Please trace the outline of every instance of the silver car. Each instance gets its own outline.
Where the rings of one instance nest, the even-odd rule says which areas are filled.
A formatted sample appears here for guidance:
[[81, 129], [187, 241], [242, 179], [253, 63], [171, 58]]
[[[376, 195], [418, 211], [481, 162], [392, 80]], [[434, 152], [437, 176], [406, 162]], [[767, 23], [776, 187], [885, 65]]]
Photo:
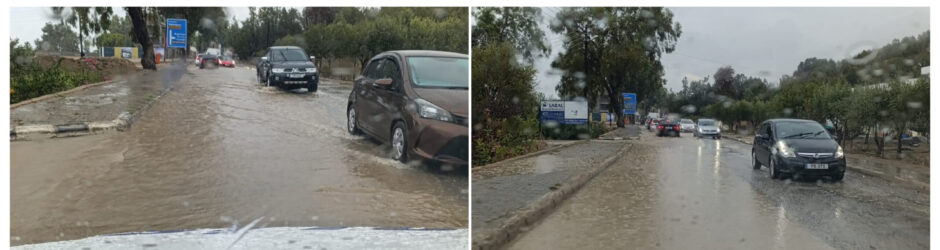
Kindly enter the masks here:
[[693, 132], [695, 136], [700, 138], [705, 137], [711, 137], [717, 139], [721, 139], [720, 129], [717, 123], [714, 119], [699, 119], [697, 124], [697, 128]]
[[680, 131], [683, 132], [692, 132], [696, 129], [696, 125], [692, 120], [688, 119], [682, 119], [679, 121]]

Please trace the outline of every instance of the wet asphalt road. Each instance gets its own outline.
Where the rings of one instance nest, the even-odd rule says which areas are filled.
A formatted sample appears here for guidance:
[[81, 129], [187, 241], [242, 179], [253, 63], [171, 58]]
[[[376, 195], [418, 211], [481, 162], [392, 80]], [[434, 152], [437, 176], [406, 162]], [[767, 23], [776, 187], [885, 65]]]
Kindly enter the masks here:
[[814, 180], [771, 180], [766, 169], [754, 170], [750, 167], [750, 145], [730, 140], [695, 139], [689, 133], [680, 138], [659, 138], [645, 131], [641, 138], [623, 158], [584, 186], [581, 190], [538, 224], [507, 246], [511, 249], [924, 249], [929, 248], [929, 193], [919, 192], [917, 188], [849, 171], [842, 183]]
[[389, 158], [390, 148], [367, 138], [348, 135], [345, 130], [345, 107], [350, 85], [325, 79], [315, 94], [302, 89], [290, 92], [262, 86], [256, 81], [254, 69], [242, 68], [199, 69], [189, 66], [171, 92], [157, 101], [129, 131], [79, 137], [11, 142], [11, 236], [13, 245], [73, 239], [102, 234], [157, 230], [175, 230], [240, 226], [263, 216], [260, 226], [342, 226], [464, 228], [468, 225], [467, 168], [441, 170], [399, 163]]

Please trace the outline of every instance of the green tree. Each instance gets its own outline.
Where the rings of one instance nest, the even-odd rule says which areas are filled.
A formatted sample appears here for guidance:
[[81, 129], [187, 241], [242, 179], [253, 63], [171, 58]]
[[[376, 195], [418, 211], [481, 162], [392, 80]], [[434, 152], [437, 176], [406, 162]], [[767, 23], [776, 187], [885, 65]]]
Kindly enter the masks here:
[[38, 50], [42, 51], [65, 52], [79, 52], [79, 40], [77, 35], [73, 30], [63, 23], [54, 24], [52, 23], [46, 23], [42, 30], [42, 34], [40, 39], [36, 40], [35, 44]]
[[107, 30], [110, 24], [110, 16], [113, 12], [111, 7], [70, 7], [67, 9], [64, 7], [52, 7], [53, 15], [57, 17], [64, 23], [70, 25], [78, 30], [78, 38], [80, 45], [80, 56], [85, 57], [85, 37], [92, 33], [100, 33], [104, 30]]
[[127, 47], [132, 46], [130, 38], [123, 34], [117, 33], [108, 33], [100, 35], [96, 38], [95, 43], [98, 47]]
[[674, 13], [664, 8], [632, 8], [610, 7], [608, 8], [568, 8], [558, 13], [551, 26], [552, 31], [565, 36], [564, 49], [552, 66], [565, 72], [556, 88], [560, 96], [568, 98], [582, 97], [592, 102], [602, 95], [609, 100], [609, 111], [617, 114], [618, 127], [623, 127], [621, 92], [637, 93], [639, 101], [663, 86], [663, 67], [659, 61], [662, 54], [672, 52], [681, 33], [681, 25], [672, 21]]
[[527, 152], [533, 147], [538, 128], [538, 123], [536, 116], [538, 109], [538, 96], [534, 93], [535, 77], [535, 70], [532, 65], [522, 65], [515, 61], [516, 50], [509, 42], [505, 42], [500, 45], [495, 44], [485, 47], [474, 47], [472, 81], [474, 85], [472, 89], [473, 121], [473, 160], [475, 164], [481, 165], [496, 161]]
[[472, 29], [472, 35], [471, 39], [474, 46], [484, 47], [493, 44], [498, 45], [505, 42], [509, 42], [520, 56], [530, 62], [537, 57], [548, 55], [550, 48], [538, 23], [541, 19], [541, 9], [532, 7], [480, 7], [474, 8], [473, 12], [476, 22]]

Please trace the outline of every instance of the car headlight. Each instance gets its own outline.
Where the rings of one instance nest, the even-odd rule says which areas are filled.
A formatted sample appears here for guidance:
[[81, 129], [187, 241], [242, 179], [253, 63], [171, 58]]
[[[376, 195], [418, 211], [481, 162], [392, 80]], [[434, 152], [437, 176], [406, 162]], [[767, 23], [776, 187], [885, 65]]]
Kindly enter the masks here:
[[416, 99], [415, 102], [417, 106], [417, 111], [420, 117], [429, 119], [433, 119], [448, 122], [454, 121], [452, 115], [447, 111], [425, 100], [421, 99]]
[[795, 157], [795, 153], [793, 149], [793, 148], [788, 147], [783, 141], [778, 141], [775, 148], [779, 155], [785, 157], [790, 158]]
[[317, 69], [315, 68], [305, 68], [305, 72], [312, 73], [316, 73], [317, 71]]
[[840, 159], [844, 157], [844, 152], [842, 147], [840, 146], [838, 146], [835, 155], [836, 158], [840, 158]]
[[284, 68], [273, 68], [270, 70], [274, 73], [282, 73], [284, 72]]

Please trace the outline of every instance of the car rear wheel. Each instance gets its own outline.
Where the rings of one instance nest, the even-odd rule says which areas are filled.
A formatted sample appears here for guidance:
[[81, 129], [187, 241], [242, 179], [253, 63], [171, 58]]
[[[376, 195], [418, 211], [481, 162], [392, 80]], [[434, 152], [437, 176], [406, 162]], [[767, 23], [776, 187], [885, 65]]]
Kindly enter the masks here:
[[392, 129], [392, 133], [391, 144], [393, 151], [393, 159], [397, 160], [404, 163], [407, 161], [407, 151], [406, 149], [407, 145], [405, 137], [406, 133], [402, 122], [396, 122]]
[[347, 128], [348, 132], [353, 135], [358, 135], [362, 132], [359, 129], [357, 125], [357, 114], [355, 108], [350, 105], [347, 112], [347, 119], [348, 117]]
[[266, 82], [265, 86], [269, 86], [267, 87], [273, 86], [271, 81], [271, 77], [269, 76], [267, 77], [266, 78]]
[[760, 169], [761, 166], [759, 161], [757, 160], [756, 155], [756, 151], [755, 153], [752, 149], [752, 165], [753, 169]]

